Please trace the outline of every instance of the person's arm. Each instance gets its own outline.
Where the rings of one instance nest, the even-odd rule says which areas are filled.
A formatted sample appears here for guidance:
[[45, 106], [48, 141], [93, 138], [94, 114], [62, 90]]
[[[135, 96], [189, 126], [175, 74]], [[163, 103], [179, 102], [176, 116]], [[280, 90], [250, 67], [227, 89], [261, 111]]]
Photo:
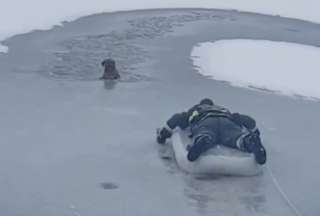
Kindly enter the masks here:
[[167, 138], [169, 138], [172, 136], [172, 132], [175, 128], [179, 127], [179, 128], [183, 129], [187, 128], [189, 124], [188, 119], [189, 117], [187, 112], [181, 112], [183, 113], [178, 113], [173, 115], [166, 123], [165, 126], [158, 130], [157, 138], [157, 142], [160, 144], [164, 144]]

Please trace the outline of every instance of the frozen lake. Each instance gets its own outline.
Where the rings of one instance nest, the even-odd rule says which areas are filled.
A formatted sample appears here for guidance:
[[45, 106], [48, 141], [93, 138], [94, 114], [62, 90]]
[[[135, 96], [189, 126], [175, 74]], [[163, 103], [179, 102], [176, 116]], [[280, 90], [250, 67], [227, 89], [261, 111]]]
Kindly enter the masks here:
[[[47, 31], [38, 31], [9, 38], [4, 44], [9, 46], [9, 53], [0, 55], [1, 143], [0, 162], [0, 213], [7, 216], [24, 215], [42, 216], [59, 215], [203, 215], [306, 215], [317, 215], [320, 211], [318, 203], [319, 191], [316, 186], [320, 179], [320, 174], [316, 171], [319, 166], [317, 138], [320, 102], [277, 95], [269, 91], [253, 90], [232, 86], [228, 83], [210, 79], [197, 73], [190, 56], [192, 49], [196, 44], [226, 39], [246, 39], [280, 41], [316, 46], [320, 45], [320, 30], [319, 25], [297, 20], [220, 10], [191, 10], [154, 10], [100, 14], [82, 18]], [[247, 178], [228, 177], [198, 178], [181, 172], [172, 161], [160, 160], [155, 139], [155, 128], [162, 124], [170, 115], [188, 108], [204, 97], [211, 97], [216, 103], [227, 106], [233, 111], [238, 111], [255, 117], [262, 132], [264, 141], [269, 153], [269, 160], [262, 176]], [[107, 57], [113, 57], [123, 78], [117, 84], [98, 80], [102, 73], [100, 62]]]

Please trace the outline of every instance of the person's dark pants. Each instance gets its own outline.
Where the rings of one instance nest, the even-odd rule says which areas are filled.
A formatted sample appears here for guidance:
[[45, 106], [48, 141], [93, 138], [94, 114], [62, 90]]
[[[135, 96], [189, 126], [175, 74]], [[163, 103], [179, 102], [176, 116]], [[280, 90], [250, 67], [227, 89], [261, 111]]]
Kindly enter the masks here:
[[191, 132], [194, 139], [194, 145], [189, 149], [188, 156], [188, 160], [193, 161], [197, 159], [202, 153], [214, 147], [219, 144], [219, 145], [223, 145], [228, 147], [235, 148], [244, 151], [246, 150], [239, 146], [239, 140], [244, 133], [241, 127], [233, 122], [227, 118], [223, 117], [209, 117], [197, 123], [191, 127]]

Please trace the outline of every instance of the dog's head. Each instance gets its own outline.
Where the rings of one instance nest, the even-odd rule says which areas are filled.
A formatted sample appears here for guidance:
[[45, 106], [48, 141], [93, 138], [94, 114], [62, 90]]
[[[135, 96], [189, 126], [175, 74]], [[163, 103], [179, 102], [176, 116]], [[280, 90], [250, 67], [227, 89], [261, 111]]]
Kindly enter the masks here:
[[116, 64], [114, 60], [112, 59], [106, 59], [104, 60], [103, 60], [101, 64], [102, 64], [102, 65], [105, 69], [106, 70], [115, 70]]
[[104, 68], [104, 73], [102, 77], [102, 79], [116, 79], [120, 78], [120, 76], [116, 68], [116, 64], [114, 60], [112, 59], [106, 59], [101, 62], [101, 63]]

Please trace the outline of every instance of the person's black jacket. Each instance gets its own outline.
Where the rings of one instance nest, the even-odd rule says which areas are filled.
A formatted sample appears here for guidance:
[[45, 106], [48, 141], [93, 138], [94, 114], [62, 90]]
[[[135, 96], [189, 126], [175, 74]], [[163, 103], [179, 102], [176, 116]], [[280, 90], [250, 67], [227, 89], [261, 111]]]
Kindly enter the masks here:
[[203, 119], [207, 118], [218, 117], [224, 117], [229, 119], [239, 126], [244, 127], [251, 131], [255, 129], [256, 123], [254, 119], [249, 116], [238, 113], [232, 113], [226, 108], [215, 105], [197, 104], [187, 111], [175, 114], [166, 122], [166, 124], [158, 133], [157, 141], [160, 143], [164, 143], [167, 138], [171, 137], [173, 130], [178, 127], [183, 130], [189, 127], [192, 127], [193, 124], [200, 123]]

